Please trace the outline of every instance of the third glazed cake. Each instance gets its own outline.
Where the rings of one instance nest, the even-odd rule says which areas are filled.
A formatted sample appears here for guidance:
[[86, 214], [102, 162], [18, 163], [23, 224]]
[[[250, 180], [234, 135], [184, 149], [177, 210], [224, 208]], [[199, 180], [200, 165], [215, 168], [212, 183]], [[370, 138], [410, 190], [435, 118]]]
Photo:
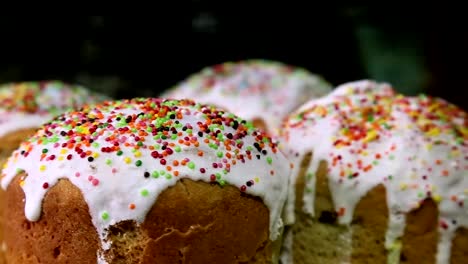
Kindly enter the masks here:
[[322, 96], [331, 91], [331, 85], [321, 77], [301, 68], [273, 61], [261, 60], [247, 60], [237, 62], [229, 62], [204, 68], [198, 73], [194, 74], [165, 93], [163, 97], [180, 99], [185, 98], [192, 99], [198, 102], [215, 105], [228, 110], [241, 117], [252, 122], [257, 126], [266, 129], [275, 135], [284, 117], [309, 99]]
[[285, 122], [282, 137], [285, 150], [295, 165], [287, 209], [287, 222], [293, 225], [289, 231], [284, 258], [284, 262], [309, 263], [465, 263], [468, 255], [468, 212], [466, 205], [468, 190], [468, 118], [465, 112], [444, 100], [427, 96], [407, 97], [396, 94], [390, 85], [371, 81], [360, 81], [343, 84], [326, 97], [306, 103]]

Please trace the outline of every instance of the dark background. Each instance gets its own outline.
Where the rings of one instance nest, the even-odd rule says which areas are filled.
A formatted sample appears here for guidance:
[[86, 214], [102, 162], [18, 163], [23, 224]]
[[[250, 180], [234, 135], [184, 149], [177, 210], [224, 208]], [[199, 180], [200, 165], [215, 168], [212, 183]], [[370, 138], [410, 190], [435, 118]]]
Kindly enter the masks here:
[[338, 6], [321, 7], [316, 6], [302, 7], [289, 5], [254, 7], [239, 4], [228, 8], [214, 1], [199, 1], [191, 1], [186, 11], [181, 7], [174, 11], [154, 9], [152, 14], [79, 17], [58, 12], [54, 15], [18, 16], [0, 16], [0, 82], [51, 79], [58, 79], [69, 82], [76, 82], [118, 98], [141, 96], [155, 96], [205, 66], [228, 61], [255, 58], [276, 60], [306, 68], [323, 76], [334, 85], [365, 78], [369, 78], [392, 83], [398, 91], [407, 94], [423, 93], [442, 97], [468, 110], [467, 86], [468, 82], [468, 24], [463, 13], [458, 14], [455, 7], [445, 8], [440, 5], [427, 10], [415, 9], [399, 6], [367, 6], [350, 4]]

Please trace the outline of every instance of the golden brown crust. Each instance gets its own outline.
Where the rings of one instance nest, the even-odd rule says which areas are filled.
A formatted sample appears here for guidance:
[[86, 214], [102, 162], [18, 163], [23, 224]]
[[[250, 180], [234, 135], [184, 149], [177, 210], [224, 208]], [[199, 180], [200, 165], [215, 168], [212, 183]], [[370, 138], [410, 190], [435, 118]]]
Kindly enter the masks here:
[[418, 209], [414, 210], [407, 214], [406, 225], [404, 235], [402, 239], [401, 263], [435, 263], [435, 258], [437, 250], [438, 234], [438, 210], [437, 206], [433, 201], [428, 199]]
[[351, 263], [366, 263], [372, 260], [376, 263], [386, 263], [387, 259], [387, 251], [385, 248], [385, 234], [387, 229], [388, 219], [388, 210], [386, 200], [386, 188], [380, 184], [368, 192], [361, 200], [355, 208], [352, 224], [352, 248]]
[[[21, 142], [25, 140], [36, 132], [37, 128], [31, 128], [29, 129], [23, 129], [7, 134], [0, 138], [0, 171], [3, 167], [3, 165], [14, 150], [18, 148]], [[0, 187], [0, 202], [1, 200], [0, 209], [0, 215], [2, 215], [4, 206], [3, 207], [4, 201], [4, 191]], [[0, 248], [3, 242], [3, 223], [0, 219]], [[3, 250], [0, 249], [0, 264], [6, 263]]]
[[62, 180], [55, 186], [49, 190], [44, 199], [41, 217], [39, 222], [31, 222], [26, 219], [24, 213], [24, 193], [19, 184], [20, 179], [17, 175], [6, 191], [5, 223], [5, 241], [7, 245], [6, 255], [8, 263], [14, 264], [18, 263], [72, 263], [80, 259], [81, 263], [94, 263], [96, 259], [96, 251], [98, 247], [98, 237], [90, 218], [87, 205], [84, 201], [79, 190], [67, 180]]
[[[272, 247], [269, 241], [269, 212], [261, 200], [241, 193], [237, 188], [230, 186], [222, 186], [183, 179], [160, 195], [141, 226], [137, 226], [134, 222], [123, 222], [111, 228], [109, 238], [114, 242], [106, 255], [110, 263], [154, 263], [155, 258], [161, 263], [271, 263]], [[31, 223], [24, 218], [24, 194], [16, 177], [7, 189], [6, 226], [5, 238], [8, 245], [7, 256], [9, 263], [88, 263], [94, 263], [99, 245], [97, 234], [89, 216], [88, 209], [79, 190], [67, 180], [62, 180], [48, 191], [44, 199], [42, 215], [39, 221]], [[76, 257], [80, 256], [79, 262]]]
[[453, 243], [451, 251], [451, 262], [449, 263], [453, 264], [462, 263], [462, 261], [466, 261], [468, 258], [468, 229], [466, 228], [460, 228], [456, 233]]
[[27, 129], [23, 129], [12, 132], [7, 134], [0, 138], [0, 162], [2, 158], [7, 158], [13, 151], [19, 147], [20, 143], [24, 141], [29, 137], [33, 135], [37, 130], [37, 128], [31, 128]]

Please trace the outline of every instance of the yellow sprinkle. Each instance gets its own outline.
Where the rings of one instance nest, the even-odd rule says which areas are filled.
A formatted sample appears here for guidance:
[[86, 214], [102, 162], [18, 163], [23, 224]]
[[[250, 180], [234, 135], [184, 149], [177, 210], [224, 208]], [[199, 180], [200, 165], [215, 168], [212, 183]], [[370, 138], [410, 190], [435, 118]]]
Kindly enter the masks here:
[[127, 158], [124, 158], [124, 162], [128, 164], [131, 163], [131, 159], [129, 157], [125, 157]]
[[141, 152], [140, 151], [136, 151], [134, 155], [134, 156], [138, 158], [139, 157], [141, 156]]
[[64, 156], [59, 156], [58, 159], [59, 161], [63, 161], [64, 160]]
[[19, 183], [19, 184], [22, 188], [25, 184], [25, 181], [23, 180], [22, 179]]
[[99, 157], [99, 154], [96, 152], [92, 154], [93, 158], [95, 158]]
[[39, 169], [40, 169], [41, 173], [42, 172], [46, 170], [46, 166], [45, 165], [41, 165]]
[[426, 144], [427, 151], [428, 150], [432, 150], [433, 145], [429, 143], [430, 144]]
[[402, 190], [406, 190], [407, 186], [409, 186], [405, 183], [400, 183], [400, 189]]
[[439, 128], [435, 127], [436, 128], [433, 128], [427, 132], [426, 131], [426, 135], [431, 136], [436, 136], [440, 134], [440, 132]]
[[255, 177], [254, 180], [257, 184], [259, 182], [259, 178], [257, 177]]
[[69, 151], [66, 149], [62, 149], [60, 152], [60, 154], [65, 154]]
[[442, 199], [443, 198], [439, 195], [433, 195], [433, 200], [437, 203], [439, 203]]
[[371, 141], [377, 138], [378, 134], [377, 131], [373, 130], [372, 130], [368, 132], [366, 138], [365, 137], [363, 141], [366, 143]]
[[360, 153], [364, 156], [368, 156], [368, 151], [363, 151]]

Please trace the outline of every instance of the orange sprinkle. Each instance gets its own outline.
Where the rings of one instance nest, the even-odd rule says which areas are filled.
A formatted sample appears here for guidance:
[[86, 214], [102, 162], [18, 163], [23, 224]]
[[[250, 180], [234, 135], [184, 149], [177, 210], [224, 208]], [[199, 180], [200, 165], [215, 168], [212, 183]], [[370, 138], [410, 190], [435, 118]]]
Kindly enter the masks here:
[[369, 166], [366, 166], [363, 170], [366, 172], [372, 169], [372, 165], [367, 165]]
[[442, 173], [443, 176], [449, 176], [449, 174], [448, 170], [443, 170]]
[[166, 166], [166, 170], [169, 171], [173, 170], [172, 169], [172, 167], [170, 166]]
[[339, 216], [343, 216], [345, 213], [346, 209], [343, 207], [339, 208], [339, 209], [337, 213]]
[[184, 160], [183, 160], [179, 163], [183, 166], [187, 165], [186, 164], [186, 161]]
[[439, 165], [443, 164], [442, 163], [442, 161], [440, 160], [436, 160], [436, 164]]
[[179, 164], [180, 163], [176, 160], [173, 161], [173, 166], [178, 166]]
[[179, 174], [179, 171], [174, 171], [173, 174], [176, 178]]
[[184, 140], [183, 139], [179, 139], [178, 142], [179, 144], [183, 144]]
[[129, 209], [134, 210], [136, 208], [135, 204], [131, 203], [129, 206]]
[[198, 156], [202, 157], [204, 153], [202, 152], [204, 151], [199, 150], [198, 152]]
[[199, 142], [197, 140], [194, 144], [195, 147], [199, 147]]
[[154, 150], [154, 146], [149, 146], [149, 148], [148, 146], [149, 150]]

